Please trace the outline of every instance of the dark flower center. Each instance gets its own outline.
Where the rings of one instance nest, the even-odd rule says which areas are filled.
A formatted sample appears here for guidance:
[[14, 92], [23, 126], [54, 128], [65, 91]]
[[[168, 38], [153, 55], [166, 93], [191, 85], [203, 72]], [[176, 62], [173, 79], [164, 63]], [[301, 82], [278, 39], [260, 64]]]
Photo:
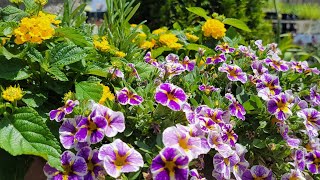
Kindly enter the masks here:
[[180, 138], [179, 141], [179, 146], [183, 148], [184, 149], [188, 149], [189, 147], [188, 142], [188, 138], [186, 137], [184, 138]]
[[64, 170], [63, 174], [66, 175], [68, 175], [73, 172], [72, 169], [73, 168], [69, 165], [66, 165], [62, 166]]
[[93, 121], [89, 121], [88, 129], [91, 131], [93, 131], [97, 130], [97, 126], [96, 125]]
[[115, 162], [113, 163], [117, 166], [123, 166], [127, 163], [126, 160], [128, 155], [127, 154], [123, 156], [122, 156], [117, 153]]
[[175, 100], [176, 99], [174, 95], [172, 93], [168, 93], [167, 96], [169, 100]]
[[165, 167], [163, 167], [169, 171], [169, 173], [175, 172], [174, 171], [174, 170], [176, 166], [175, 162], [173, 161], [168, 161], [165, 163]]
[[94, 165], [91, 160], [87, 163], [88, 171], [93, 171], [94, 167]]

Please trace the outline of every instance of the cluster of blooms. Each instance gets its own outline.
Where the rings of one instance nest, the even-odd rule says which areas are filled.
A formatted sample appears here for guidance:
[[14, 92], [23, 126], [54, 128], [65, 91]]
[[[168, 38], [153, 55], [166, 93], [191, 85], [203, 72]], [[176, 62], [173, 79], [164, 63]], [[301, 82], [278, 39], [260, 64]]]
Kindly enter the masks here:
[[15, 86], [14, 87], [10, 86], [11, 87], [7, 87], [2, 93], [2, 97], [4, 100], [12, 102], [22, 99], [23, 95], [23, 93], [22, 89], [18, 86], [19, 87]]
[[209, 37], [211, 36], [212, 37], [216, 39], [219, 39], [225, 36], [226, 28], [225, 28], [223, 23], [220, 21], [216, 19], [208, 19], [204, 24], [202, 27], [202, 30], [204, 34], [204, 36]]
[[118, 50], [118, 49], [111, 45], [109, 43], [106, 36], [101, 37], [97, 36], [94, 36], [93, 39], [93, 44], [95, 48], [102, 52], [109, 52], [117, 57], [122, 57], [122, 58], [126, 56], [127, 55], [123, 52]]
[[[45, 175], [50, 179], [97, 179], [104, 176], [106, 173], [115, 178], [119, 177], [121, 173], [136, 172], [144, 163], [141, 154], [134, 149], [130, 147], [120, 139], [116, 139], [111, 143], [102, 145], [99, 149], [92, 149], [89, 145], [101, 142], [104, 136], [113, 137], [125, 130], [125, 119], [123, 113], [121, 112], [114, 111], [102, 105], [91, 101], [88, 107], [91, 112], [88, 116], [77, 115], [72, 118], [65, 118], [65, 114], [70, 114], [78, 103], [78, 101], [68, 100], [64, 106], [56, 110], [52, 110], [49, 114], [52, 121], [54, 119], [59, 122], [64, 121], [59, 129], [60, 140], [64, 148], [68, 150], [64, 152], [61, 156], [62, 171], [52, 167], [48, 163], [44, 167]], [[75, 154], [68, 149], [74, 149], [78, 152]]]
[[49, 39], [54, 35], [55, 31], [53, 25], [57, 26], [62, 22], [59, 20], [54, 20], [56, 19], [56, 15], [50, 14], [46, 14], [41, 11], [40, 11], [37, 16], [31, 17], [26, 17], [22, 19], [20, 24], [19, 27], [14, 30], [15, 39], [15, 43], [18, 44], [22, 44], [26, 42], [28, 42], [40, 44], [45, 40]]

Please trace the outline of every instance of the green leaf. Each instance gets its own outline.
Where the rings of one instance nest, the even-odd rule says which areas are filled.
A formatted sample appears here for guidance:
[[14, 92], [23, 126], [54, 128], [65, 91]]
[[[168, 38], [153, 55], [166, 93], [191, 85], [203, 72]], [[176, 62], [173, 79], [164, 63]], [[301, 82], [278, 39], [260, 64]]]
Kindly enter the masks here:
[[187, 9], [187, 10], [197, 15], [206, 19], [206, 20], [211, 18], [208, 16], [207, 17], [207, 13], [203, 8], [199, 7], [190, 7], [185, 9]]
[[0, 47], [0, 56], [1, 54], [3, 55], [8, 59], [16, 58], [21, 59], [23, 59], [29, 48], [27, 47], [21, 51], [21, 52], [17, 54], [13, 54], [10, 52], [3, 46], [4, 47]]
[[2, 19], [2, 20], [6, 22], [11, 21], [17, 21], [17, 22], [21, 20], [24, 17], [29, 16], [29, 14], [22, 10], [17, 8], [10, 5], [2, 9], [2, 11], [0, 11], [0, 16]]
[[155, 49], [151, 51], [152, 56], [153, 58], [157, 58], [159, 56], [165, 51], [171, 51], [171, 48], [167, 47], [161, 47], [156, 49]]
[[84, 82], [77, 83], [75, 86], [76, 95], [77, 99], [82, 100], [89, 100], [91, 99], [97, 102], [99, 101], [102, 95], [103, 90], [102, 86], [97, 83], [88, 82], [86, 81], [82, 81]]
[[12, 21], [10, 22], [0, 22], [0, 36], [7, 36], [12, 34], [14, 29], [16, 28], [18, 24], [16, 22]]
[[27, 56], [32, 60], [30, 61], [42, 63], [43, 59], [44, 59], [42, 55], [38, 50], [34, 48], [29, 48], [31, 49], [27, 52]]
[[98, 76], [103, 77], [107, 77], [109, 74], [107, 70], [95, 65], [91, 65], [90, 67], [89, 65], [84, 73], [87, 74], [89, 74]]
[[38, 9], [39, 5], [36, 4], [34, 0], [23, 0], [23, 2], [26, 8], [26, 11], [32, 14], [36, 13]]
[[208, 107], [213, 108], [214, 106], [212, 100], [211, 100], [204, 94], [203, 93], [202, 98], [203, 100]]
[[21, 61], [16, 59], [12, 60], [8, 60], [2, 59], [0, 57], [0, 78], [8, 80], [21, 80], [29, 78], [31, 75], [26, 70], [26, 66]]
[[67, 43], [63, 43], [56, 46], [51, 50], [51, 54], [50, 57], [51, 57], [50, 61], [52, 66], [56, 66], [63, 67], [70, 64], [77, 62], [82, 60], [86, 55], [83, 49], [74, 45], [71, 45]]
[[253, 142], [253, 146], [259, 149], [261, 149], [265, 147], [265, 144], [262, 140], [258, 139], [254, 139]]
[[86, 46], [90, 46], [90, 44], [80, 32], [73, 28], [69, 27], [60, 27], [62, 28], [57, 28], [55, 31], [55, 36], [66, 38], [70, 40], [77, 45], [84, 47]]
[[234, 18], [227, 18], [223, 20], [223, 23], [226, 24], [230, 25], [239, 29], [249, 32], [251, 32], [250, 28], [242, 21]]
[[140, 6], [140, 3], [136, 4], [136, 5], [130, 12], [126, 17], [125, 22], [129, 22], [130, 20], [136, 12]]
[[66, 75], [57, 67], [52, 67], [50, 68], [46, 71], [53, 75], [53, 77], [61, 81], [68, 81], [68, 79]]
[[246, 101], [244, 104], [243, 102], [243, 107], [244, 107], [246, 111], [250, 111], [255, 109], [256, 108], [252, 105], [250, 100]]
[[31, 93], [30, 91], [30, 94], [27, 94], [23, 96], [22, 101], [28, 105], [26, 106], [33, 107], [33, 108], [40, 107], [47, 99], [48, 98], [44, 95], [40, 93], [39, 94]]
[[186, 49], [191, 50], [198, 51], [199, 49], [200, 48], [205, 49], [207, 54], [212, 54], [213, 52], [214, 51], [206, 46], [197, 44], [188, 44], [186, 47]]
[[20, 108], [15, 110], [13, 114], [5, 117], [1, 119], [0, 124], [0, 147], [8, 152], [14, 156], [25, 154], [29, 155], [33, 155], [42, 157], [47, 160], [50, 165], [57, 168], [61, 169], [60, 159], [60, 155], [61, 151], [60, 148], [59, 143], [51, 133], [49, 129], [44, 122], [41, 116], [39, 116], [37, 112], [31, 108], [24, 107], [26, 108]]

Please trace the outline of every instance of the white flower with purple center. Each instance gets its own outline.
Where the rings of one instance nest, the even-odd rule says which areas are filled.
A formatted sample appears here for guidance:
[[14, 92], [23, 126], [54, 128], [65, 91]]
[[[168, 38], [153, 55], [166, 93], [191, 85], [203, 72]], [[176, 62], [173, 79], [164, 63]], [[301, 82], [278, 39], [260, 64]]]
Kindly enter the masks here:
[[281, 59], [277, 54], [273, 54], [272, 57], [268, 57], [265, 59], [264, 60], [265, 63], [277, 71], [282, 71], [284, 72], [289, 70], [289, 67], [287, 62], [283, 60], [281, 60]]
[[76, 116], [73, 118], [67, 118], [63, 123], [59, 129], [59, 135], [60, 141], [64, 148], [69, 149], [75, 148], [76, 150], [80, 149], [85, 146], [86, 146], [90, 145], [86, 142], [78, 142], [78, 141], [75, 137], [75, 135], [77, 132], [78, 131], [77, 126], [82, 119], [87, 117], [80, 116]]
[[236, 65], [229, 65], [224, 63], [220, 68], [219, 66], [218, 70], [221, 72], [223, 72], [227, 73], [227, 76], [230, 81], [241, 81], [239, 82], [245, 83], [247, 81], [247, 77], [246, 73], [244, 73], [240, 67]]
[[182, 107], [182, 105], [186, 102], [187, 98], [187, 97], [184, 91], [179, 87], [169, 83], [163, 83], [158, 86], [156, 90], [155, 97], [156, 102], [168, 107], [174, 111], [180, 111]]
[[243, 172], [249, 167], [249, 163], [248, 162], [245, 158], [245, 154], [247, 151], [247, 149], [243, 146], [242, 145], [237, 143], [235, 146], [235, 150], [237, 155], [239, 156], [240, 160], [237, 164], [234, 165], [232, 171], [237, 180], [242, 180], [241, 175], [242, 177]]
[[201, 154], [203, 153], [202, 146], [202, 142], [200, 137], [193, 137], [187, 132], [185, 130], [178, 126], [177, 127], [173, 126], [165, 129], [162, 136], [163, 140], [163, 143], [165, 147], [174, 147], [178, 149], [183, 154], [187, 156], [188, 156], [189, 160], [195, 159], [196, 158]]
[[105, 134], [104, 131], [104, 130], [107, 126], [107, 122], [103, 116], [101, 116], [97, 115], [95, 110], [88, 116], [90, 117], [85, 117], [81, 119], [81, 120], [77, 125], [78, 132], [75, 134], [75, 138], [80, 142], [87, 142], [90, 144], [95, 144], [99, 142], [103, 139]]
[[143, 98], [137, 94], [136, 94], [131, 91], [126, 87], [124, 88], [115, 94], [117, 94], [117, 99], [120, 104], [124, 105], [128, 104], [133, 105], [138, 105], [142, 103], [143, 102]]
[[220, 89], [210, 85], [205, 85], [203, 84], [198, 87], [200, 91], [204, 91], [207, 95], [208, 94], [211, 92], [215, 92], [220, 90]]
[[246, 112], [243, 106], [237, 101], [233, 95], [234, 94], [228, 93], [226, 93], [225, 96], [231, 103], [229, 106], [229, 110], [231, 115], [236, 117], [242, 120], [245, 120], [245, 116]]
[[103, 145], [99, 150], [98, 157], [99, 159], [103, 161], [103, 165], [105, 170], [106, 170], [107, 174], [115, 178], [118, 178], [121, 174], [122, 173], [137, 172], [143, 165], [144, 164], [143, 159], [140, 153], [133, 148], [131, 148], [125, 143], [121, 140], [117, 139], [112, 142], [113, 143]]
[[107, 124], [104, 130], [106, 136], [109, 137], [113, 137], [117, 135], [117, 133], [120, 133], [124, 131], [125, 129], [125, 119], [123, 113], [119, 111], [114, 111], [102, 105], [98, 104], [94, 104], [93, 106], [93, 110], [97, 109], [96, 110], [98, 116], [102, 116], [107, 123]]
[[304, 124], [307, 130], [309, 138], [317, 137], [318, 136], [318, 132], [320, 129], [320, 112], [313, 108], [307, 108], [297, 112], [298, 117], [302, 118], [304, 120]]
[[195, 60], [190, 60], [188, 56], [184, 56], [186, 57], [182, 60], [182, 64], [185, 69], [186, 70], [190, 72], [191, 70], [192, 72], [195, 66], [196, 62]]
[[87, 173], [87, 165], [85, 159], [79, 156], [75, 156], [71, 151], [65, 151], [61, 156], [61, 160], [60, 160], [62, 165], [63, 171], [60, 171], [46, 163], [43, 169], [44, 173], [47, 177], [48, 179], [53, 180], [72, 180], [84, 180], [84, 177]]
[[279, 48], [276, 47], [279, 46], [275, 43], [270, 43], [272, 44], [267, 44], [267, 48], [268, 50], [267, 54], [270, 55], [277, 54], [277, 55], [281, 54], [281, 52]]
[[256, 87], [258, 92], [258, 96], [265, 100], [269, 100], [272, 96], [280, 94], [281, 90], [281, 88], [279, 82], [279, 78], [276, 76], [269, 74], [263, 74], [257, 82]]
[[134, 75], [138, 80], [142, 80], [141, 79], [136, 69], [134, 64], [130, 63], [126, 64], [132, 69], [132, 75]]
[[266, 48], [263, 46], [262, 41], [263, 40], [257, 40], [254, 42], [256, 46], [257, 46], [260, 51], [264, 51]]
[[94, 180], [98, 178], [98, 176], [104, 175], [105, 173], [103, 166], [103, 162], [98, 157], [98, 150], [96, 149], [92, 150], [91, 147], [84, 147], [77, 152], [77, 156], [80, 157], [84, 158], [84, 159], [86, 162], [88, 170], [86, 175], [84, 176], [84, 180]]
[[246, 170], [242, 175], [242, 180], [258, 180], [256, 179], [263, 180], [273, 180], [274, 178], [272, 176], [272, 171], [265, 167], [260, 165], [256, 165], [252, 167], [251, 168], [251, 169]]
[[225, 53], [233, 53], [235, 50], [236, 49], [231, 47], [227, 44], [229, 43], [225, 43], [225, 42], [221, 44], [216, 46], [215, 49], [217, 52], [219, 50]]
[[300, 170], [292, 169], [291, 169], [289, 173], [284, 174], [281, 178], [281, 180], [306, 180], [303, 174]]
[[223, 141], [224, 141], [224, 143], [231, 145], [233, 147], [234, 147], [236, 142], [237, 142], [238, 138], [238, 136], [233, 130], [233, 126], [230, 124], [226, 124], [222, 126], [221, 136]]
[[165, 60], [168, 62], [179, 63], [179, 56], [175, 54], [171, 53], [165, 57]]
[[304, 73], [302, 72], [309, 69], [309, 67], [307, 61], [291, 61], [290, 63], [291, 65], [291, 69], [299, 73]]
[[182, 154], [181, 153], [178, 149], [171, 147], [165, 147], [165, 148], [161, 150], [159, 154], [152, 160], [152, 163], [150, 167], [152, 175], [154, 180], [187, 180], [188, 178], [188, 174], [189, 170], [188, 167], [189, 161], [188, 157]]
[[122, 78], [124, 78], [124, 74], [120, 69], [116, 68], [111, 68], [107, 71], [111, 74], [112, 78], [113, 79], [117, 78], [116, 77], [124, 79]]
[[206, 60], [206, 64], [217, 64], [223, 62], [227, 61], [226, 60], [226, 57], [224, 53], [222, 53], [211, 57], [207, 57]]
[[55, 110], [51, 110], [49, 113], [50, 120], [56, 120], [57, 122], [61, 122], [62, 120], [65, 116], [65, 115], [70, 114], [71, 114], [75, 106], [79, 104], [79, 101], [78, 100], [72, 101], [74, 100], [67, 100], [64, 106], [59, 108]]
[[234, 152], [234, 153], [227, 157], [223, 157], [221, 154], [217, 153], [214, 155], [213, 160], [214, 170], [219, 173], [223, 174], [223, 177], [226, 179], [230, 179], [231, 175], [231, 173], [233, 166], [237, 164], [240, 160], [239, 156]]
[[290, 94], [286, 92], [284, 93], [280, 93], [280, 94], [273, 97], [268, 101], [267, 106], [268, 112], [274, 115], [279, 120], [283, 121], [287, 119], [288, 117], [292, 115], [291, 109], [290, 109], [294, 104], [292, 103], [294, 99], [294, 97]]
[[159, 66], [159, 64], [156, 59], [152, 58], [151, 52], [150, 51], [148, 52], [147, 53], [144, 57], [145, 62], [153, 66], [158, 68]]
[[242, 45], [241, 44], [238, 48], [241, 53], [246, 57], [248, 57], [252, 59], [252, 60], [256, 60], [257, 58], [255, 52], [249, 47], [251, 46], [247, 47]]
[[320, 151], [316, 150], [313, 151], [307, 154], [305, 158], [307, 167], [309, 171], [313, 174], [320, 174]]

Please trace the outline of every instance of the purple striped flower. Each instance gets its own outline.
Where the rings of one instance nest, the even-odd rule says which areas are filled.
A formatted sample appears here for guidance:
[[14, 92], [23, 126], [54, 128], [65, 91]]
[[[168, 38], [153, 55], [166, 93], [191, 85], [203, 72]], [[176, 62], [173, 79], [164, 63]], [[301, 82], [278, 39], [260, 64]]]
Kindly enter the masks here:
[[186, 102], [182, 104], [182, 111], [185, 113], [186, 117], [186, 118], [190, 124], [197, 124], [198, 122], [195, 116], [196, 116], [194, 111], [191, 107], [190, 104], [189, 104]]
[[171, 53], [165, 57], [165, 60], [168, 62], [179, 63], [179, 56], [175, 54]]
[[137, 172], [144, 164], [143, 159], [140, 153], [138, 152], [133, 148], [131, 148], [125, 143], [119, 139], [115, 139], [112, 143], [103, 145], [99, 150], [98, 157], [98, 158], [103, 161], [103, 165], [105, 170], [106, 170], [107, 174], [115, 178], [119, 177], [121, 173]]
[[79, 101], [78, 100], [72, 101], [74, 100], [67, 100], [64, 106], [59, 108], [55, 110], [51, 110], [49, 113], [50, 120], [56, 120], [57, 122], [61, 122], [62, 120], [65, 116], [65, 115], [70, 114], [71, 114], [75, 106], [79, 104]]
[[208, 135], [208, 142], [210, 147], [215, 149], [215, 150], [219, 152], [220, 155], [226, 158], [227, 157], [231, 156], [234, 152], [230, 146], [224, 143], [223, 139], [222, 139], [220, 131], [222, 130], [218, 130], [216, 131], [210, 131]]
[[294, 158], [293, 156], [294, 162], [294, 167], [299, 170], [303, 171], [305, 168], [305, 162], [306, 164], [305, 159], [305, 150], [303, 150], [297, 149], [294, 154]]
[[183, 154], [187, 156], [188, 156], [189, 160], [191, 160], [198, 157], [199, 155], [203, 153], [201, 146], [201, 138], [197, 137], [193, 137], [187, 132], [183, 129], [178, 126], [177, 127], [173, 126], [165, 129], [163, 133], [163, 143], [165, 147], [174, 147], [178, 149]]
[[219, 88], [215, 88], [214, 86], [208, 85], [203, 85], [205, 84], [199, 86], [199, 88], [200, 91], [203, 91], [207, 94], [211, 93], [209, 92], [214, 92], [220, 90]]
[[281, 52], [279, 48], [276, 47], [279, 46], [275, 43], [270, 43], [272, 44], [267, 44], [267, 48], [268, 50], [267, 54], [270, 55], [276, 54], [277, 55], [281, 54]]
[[257, 46], [260, 51], [264, 51], [266, 48], [263, 46], [262, 41], [263, 40], [257, 40], [254, 42], [256, 46]]
[[226, 61], [226, 57], [224, 53], [222, 53], [215, 56], [209, 57], [206, 58], [206, 64], [217, 64], [221, 62], [225, 62]]
[[244, 73], [240, 67], [236, 65], [229, 65], [224, 63], [220, 68], [219, 66], [218, 70], [221, 72], [226, 72], [227, 74], [228, 79], [231, 81], [242, 81], [240, 82], [245, 83], [247, 81], [247, 77], [246, 73]]
[[105, 172], [103, 166], [103, 162], [98, 157], [98, 150], [96, 149], [92, 150], [91, 147], [84, 147], [79, 151], [77, 152], [77, 156], [84, 158], [84, 159], [86, 162], [88, 169], [87, 173], [84, 177], [84, 180], [93, 180], [97, 179], [98, 176], [105, 174]]
[[307, 108], [297, 112], [298, 117], [302, 118], [304, 120], [304, 124], [307, 130], [308, 134], [310, 138], [313, 138], [318, 136], [318, 132], [320, 129], [320, 112], [313, 108]]
[[312, 106], [319, 106], [320, 104], [320, 93], [318, 92], [318, 88], [315, 84], [315, 86], [311, 87], [310, 92], [310, 100], [312, 104]]
[[180, 153], [181, 152], [177, 149], [172, 147], [165, 147], [165, 148], [161, 150], [159, 154], [152, 160], [152, 163], [150, 167], [152, 175], [154, 180], [174, 180], [172, 179], [181, 180], [187, 180], [188, 178], [188, 171], [189, 171], [188, 167], [189, 161], [188, 157]]
[[320, 174], [320, 151], [316, 150], [313, 151], [307, 154], [305, 158], [307, 167], [309, 171], [313, 174]]
[[284, 72], [289, 70], [289, 67], [286, 61], [282, 60], [281, 59], [277, 54], [273, 54], [272, 57], [267, 57], [264, 61], [265, 63], [277, 71], [282, 71]]
[[129, 104], [132, 105], [138, 105], [142, 103], [143, 102], [143, 98], [140, 96], [136, 94], [131, 91], [126, 87], [123, 88], [123, 89], [116, 93], [117, 95], [118, 102], [123, 105]]
[[281, 178], [281, 180], [306, 180], [304, 176], [301, 172], [300, 170], [292, 169], [291, 168], [290, 173], [288, 173], [284, 174]]
[[273, 97], [272, 96], [280, 94], [281, 90], [281, 88], [279, 82], [279, 78], [276, 76], [269, 74], [263, 74], [257, 82], [256, 87], [258, 92], [258, 96], [265, 100], [268, 100]]
[[225, 96], [231, 103], [229, 106], [229, 110], [231, 115], [236, 117], [242, 120], [245, 120], [245, 116], [246, 112], [243, 106], [237, 101], [233, 95], [234, 94], [226, 93]]
[[222, 137], [221, 135], [223, 142], [224, 140], [224, 143], [231, 145], [233, 147], [234, 147], [236, 142], [237, 142], [238, 138], [238, 136], [233, 130], [233, 126], [230, 124], [226, 124], [222, 126], [222, 131], [221, 133]]
[[106, 136], [108, 137], [112, 137], [116, 136], [117, 133], [120, 133], [124, 131], [125, 129], [125, 119], [123, 113], [119, 111], [114, 111], [102, 105], [98, 104], [94, 104], [93, 106], [93, 110], [97, 109], [96, 110], [98, 116], [102, 116], [105, 120], [107, 123], [107, 124], [104, 130]]
[[280, 93], [280, 94], [275, 96], [271, 99], [268, 101], [267, 106], [268, 112], [274, 115], [279, 120], [283, 121], [292, 115], [291, 109], [290, 109], [293, 105], [293, 103], [294, 97], [288, 93], [287, 92], [285, 93]]
[[259, 165], [252, 166], [250, 170], [246, 170], [242, 175], [242, 180], [258, 180], [256, 179], [263, 180], [273, 180], [272, 173], [272, 171], [263, 166]]
[[90, 144], [95, 144], [99, 142], [103, 139], [105, 134], [104, 131], [104, 130], [107, 126], [107, 122], [103, 116], [97, 116], [96, 114], [96, 110], [95, 110], [86, 118], [87, 117], [82, 118], [80, 122], [77, 125], [78, 132], [75, 134], [75, 138], [80, 142], [87, 142]]
[[225, 53], [233, 53], [235, 50], [236, 49], [231, 47], [227, 44], [229, 43], [225, 43], [225, 42], [221, 44], [216, 46], [215, 49], [217, 52], [219, 50]]
[[84, 177], [87, 173], [87, 166], [86, 162], [83, 158], [79, 156], [75, 156], [71, 151], [65, 151], [61, 156], [61, 160], [60, 160], [62, 165], [63, 171], [60, 171], [46, 163], [43, 169], [44, 173], [47, 177], [48, 179], [55, 180], [84, 180]]
[[313, 67], [315, 68], [307, 68], [304, 73], [308, 75], [312, 73], [318, 75], [320, 74], [320, 69], [319, 71], [317, 67]]
[[217, 153], [214, 155], [213, 160], [214, 170], [219, 173], [223, 174], [223, 177], [226, 179], [230, 179], [231, 175], [231, 173], [233, 166], [237, 164], [240, 160], [239, 156], [234, 152], [233, 154], [227, 157], [223, 157], [221, 154]]
[[248, 162], [245, 158], [245, 154], [247, 151], [247, 149], [243, 146], [240, 144], [236, 144], [235, 147], [236, 154], [239, 156], [240, 161], [236, 164], [233, 167], [232, 171], [234, 175], [237, 180], [242, 180], [241, 175], [242, 177], [243, 172], [249, 167], [249, 163]]
[[309, 67], [307, 61], [291, 61], [290, 63], [291, 65], [291, 69], [299, 73], [304, 73], [302, 72], [309, 69]]
[[181, 110], [183, 104], [186, 102], [187, 98], [187, 97], [184, 91], [179, 87], [169, 83], [163, 83], [158, 86], [156, 90], [155, 97], [156, 102], [157, 102], [163, 105], [163, 106], [167, 106], [174, 111], [178, 111]]
[[246, 57], [248, 57], [252, 59], [252, 60], [256, 60], [257, 58], [255, 52], [249, 47], [245, 47], [247, 46], [240, 45], [238, 48], [241, 53]]
[[112, 78], [113, 79], [117, 78], [116, 77], [124, 79], [122, 78], [124, 78], [124, 74], [120, 69], [116, 68], [111, 68], [107, 71], [111, 74]]
[[184, 73], [185, 69], [183, 65], [179, 63], [172, 62], [168, 62], [166, 63], [160, 68], [161, 72], [160, 73], [160, 77], [164, 78], [168, 78], [170, 79], [175, 76], [180, 75], [183, 71]]
[[277, 123], [277, 124], [279, 128], [280, 132], [280, 133], [283, 138], [286, 142], [289, 147], [292, 148], [298, 148], [301, 142], [301, 140], [297, 138], [290, 137], [289, 134], [290, 130], [289, 132], [289, 126], [283, 122], [284, 123], [281, 122]]
[[144, 57], [145, 62], [153, 66], [158, 68], [160, 66], [156, 59], [152, 58], [151, 52], [150, 51], [148, 52], [147, 53]]
[[126, 64], [132, 69], [132, 75], [135, 76], [138, 80], [142, 80], [141, 79], [136, 69], [134, 64], [130, 63]]
[[194, 69], [196, 62], [195, 60], [190, 60], [188, 56], [184, 56], [186, 57], [182, 60], [182, 64], [185, 70], [189, 71], [189, 72], [194, 70]]
[[205, 178], [200, 175], [199, 174], [197, 170], [198, 169], [192, 169], [192, 171], [191, 169], [189, 173], [191, 177], [190, 180], [206, 180], [206, 178]]
[[199, 120], [200, 126], [204, 131], [208, 132], [208, 131], [216, 129], [215, 125], [217, 124], [218, 125], [223, 126], [225, 123], [223, 115], [224, 115], [224, 111], [223, 111], [220, 109], [212, 109], [205, 105], [201, 106], [199, 106], [196, 110], [196, 118]]
[[268, 73], [268, 69], [265, 67], [263, 65], [262, 61], [256, 60], [254, 61], [252, 61], [251, 66], [252, 69], [255, 75], [262, 75], [266, 73]]

